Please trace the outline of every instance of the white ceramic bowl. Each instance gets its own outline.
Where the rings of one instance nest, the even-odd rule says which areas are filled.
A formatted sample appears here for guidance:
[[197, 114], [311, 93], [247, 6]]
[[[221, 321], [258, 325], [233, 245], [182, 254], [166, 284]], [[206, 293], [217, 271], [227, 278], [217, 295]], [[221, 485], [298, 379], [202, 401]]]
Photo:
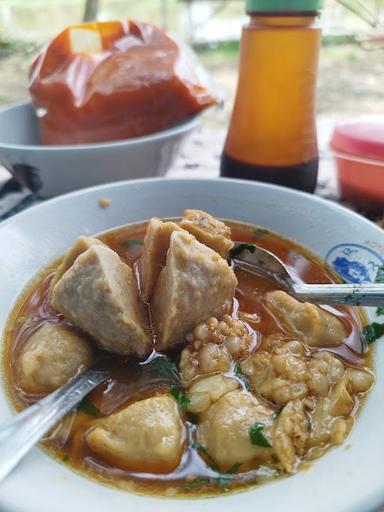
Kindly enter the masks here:
[[[310, 195], [269, 185], [233, 180], [152, 180], [126, 182], [93, 188], [57, 198], [30, 209], [0, 224], [0, 329], [4, 326], [7, 316], [19, 294], [34, 275], [68, 247], [79, 234], [95, 234], [123, 224], [144, 220], [152, 216], [178, 216], [186, 208], [200, 208], [220, 217], [253, 223], [278, 232], [303, 244], [338, 268], [348, 279], [362, 281], [372, 279], [378, 266], [384, 263], [384, 234], [378, 227], [353, 212]], [[0, 487], [0, 512], [102, 512], [108, 511], [173, 512], [234, 512], [254, 512], [258, 510], [269, 512], [363, 512], [377, 509], [384, 501], [384, 445], [382, 437], [384, 418], [384, 345], [377, 341], [376, 358], [377, 382], [366, 403], [351, 435], [343, 445], [330, 451], [312, 465], [310, 470], [300, 472], [293, 477], [274, 482], [246, 492], [208, 499], [176, 500], [139, 496], [107, 487], [78, 475], [36, 447]], [[3, 422], [13, 414], [2, 387], [0, 393], [0, 417]], [[109, 208], [101, 209], [97, 203], [102, 196], [112, 200]]]
[[40, 144], [37, 120], [30, 102], [23, 102], [0, 110], [0, 163], [10, 171], [16, 178], [41, 197], [46, 198], [94, 185], [127, 179], [144, 178], [164, 175], [175, 159], [185, 136], [197, 126], [198, 118], [194, 117], [170, 129], [151, 135], [118, 141], [94, 144], [44, 146]]

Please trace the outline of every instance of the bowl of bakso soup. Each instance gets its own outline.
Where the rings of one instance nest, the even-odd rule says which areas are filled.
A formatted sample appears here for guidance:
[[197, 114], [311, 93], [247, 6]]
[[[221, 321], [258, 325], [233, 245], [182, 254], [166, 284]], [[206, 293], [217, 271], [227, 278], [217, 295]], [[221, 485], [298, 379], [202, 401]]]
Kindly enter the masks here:
[[159, 510], [232, 510], [236, 507], [245, 510], [367, 510], [380, 504], [380, 470], [384, 454], [380, 436], [383, 416], [380, 363], [383, 356], [379, 338], [383, 323], [379, 310], [301, 302], [266, 278], [239, 270], [232, 263], [234, 243], [254, 244], [278, 256], [297, 279], [307, 283], [372, 282], [383, 278], [383, 236], [379, 228], [354, 213], [313, 196], [269, 185], [223, 180], [145, 180], [95, 188], [47, 202], [0, 225], [0, 246], [8, 249], [0, 253], [2, 352], [2, 384], [0, 410], [4, 419], [37, 401], [96, 363], [108, 370], [108, 378], [83, 399], [46, 437], [6, 481], [0, 497], [0, 509], [29, 511], [32, 501], [39, 511], [94, 509], [128, 510], [136, 506], [144, 511]]

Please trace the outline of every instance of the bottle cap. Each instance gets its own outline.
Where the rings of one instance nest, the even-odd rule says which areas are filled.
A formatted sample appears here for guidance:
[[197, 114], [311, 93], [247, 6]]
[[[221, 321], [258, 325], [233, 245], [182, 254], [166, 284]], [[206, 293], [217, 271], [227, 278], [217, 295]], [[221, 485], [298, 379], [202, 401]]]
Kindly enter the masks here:
[[323, 6], [323, 0], [246, 0], [246, 13], [278, 13], [313, 12], [319, 11]]

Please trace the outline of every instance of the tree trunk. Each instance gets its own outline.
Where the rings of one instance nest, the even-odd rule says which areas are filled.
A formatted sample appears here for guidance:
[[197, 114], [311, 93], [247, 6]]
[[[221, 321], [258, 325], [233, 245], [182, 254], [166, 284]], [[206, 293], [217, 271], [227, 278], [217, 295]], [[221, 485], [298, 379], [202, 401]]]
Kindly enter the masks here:
[[97, 19], [98, 12], [99, 6], [99, 0], [86, 0], [86, 2], [83, 17], [83, 22], [94, 21]]

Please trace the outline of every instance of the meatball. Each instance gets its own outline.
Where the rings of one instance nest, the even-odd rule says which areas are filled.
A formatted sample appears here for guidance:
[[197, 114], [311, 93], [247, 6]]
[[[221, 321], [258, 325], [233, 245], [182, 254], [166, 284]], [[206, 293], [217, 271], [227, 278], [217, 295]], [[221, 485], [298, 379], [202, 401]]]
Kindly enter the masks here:
[[223, 472], [235, 464], [254, 460], [261, 463], [267, 460], [271, 455], [271, 448], [256, 445], [251, 442], [250, 430], [257, 422], [262, 428], [262, 433], [267, 442], [272, 442], [272, 409], [262, 404], [248, 392], [238, 390], [227, 393], [209, 407], [207, 411], [201, 414], [201, 422], [198, 427], [197, 438]]
[[180, 417], [176, 401], [168, 395], [160, 395], [135, 402], [122, 410], [96, 422], [94, 427], [89, 432], [86, 439], [89, 447], [103, 459], [112, 464], [131, 471], [148, 471], [152, 473], [166, 473], [172, 471], [179, 463], [182, 454], [184, 441], [186, 436], [185, 429]]
[[230, 312], [237, 282], [235, 274], [224, 259], [215, 252], [197, 241], [193, 236], [186, 232], [174, 231], [171, 235], [169, 248], [165, 267], [161, 271], [154, 291], [152, 305], [152, 316], [157, 336], [157, 350], [163, 350], [184, 340], [186, 334], [198, 323], [206, 320], [212, 316], [222, 317], [226, 313]]
[[115, 252], [106, 246], [94, 245], [80, 255], [53, 288], [51, 300], [53, 307], [94, 339], [101, 348], [124, 355], [134, 353], [143, 356], [151, 350], [151, 339], [148, 333], [144, 306], [140, 299], [138, 289], [131, 268], [123, 262]]
[[234, 244], [231, 238], [231, 229], [226, 224], [203, 211], [188, 209], [184, 211], [184, 216], [180, 224], [181, 227], [189, 232], [196, 237], [197, 240], [219, 253], [222, 257], [227, 258], [229, 251], [233, 246]]
[[61, 325], [49, 323], [42, 326], [29, 338], [20, 355], [19, 374], [20, 385], [25, 392], [38, 394], [51, 392], [64, 384], [72, 377], [82, 370], [88, 368], [92, 363], [92, 348], [88, 341], [81, 337], [68, 327]]
[[333, 315], [310, 303], [303, 303], [295, 299], [282, 290], [270, 292], [266, 295], [266, 303], [276, 317], [291, 330], [292, 334], [296, 336], [307, 345], [313, 347], [334, 347], [340, 345], [346, 337], [346, 333], [343, 324]]

